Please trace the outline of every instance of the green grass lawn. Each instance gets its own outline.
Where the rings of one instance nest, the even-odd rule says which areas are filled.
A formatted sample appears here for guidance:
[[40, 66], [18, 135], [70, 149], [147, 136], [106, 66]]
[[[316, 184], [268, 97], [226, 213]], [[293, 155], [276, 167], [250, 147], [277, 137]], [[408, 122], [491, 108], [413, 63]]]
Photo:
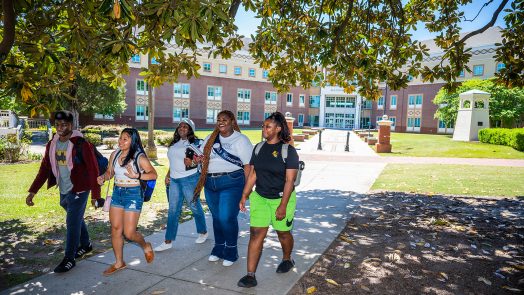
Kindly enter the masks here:
[[453, 141], [451, 135], [422, 134], [402, 133], [393, 133], [391, 135], [392, 153], [384, 154], [379, 154], [383, 156], [402, 156], [425, 157], [449, 157], [472, 158], [490, 158], [513, 159], [524, 159], [524, 153], [507, 146], [495, 145], [477, 142], [469, 142]]
[[454, 165], [426, 164], [388, 164], [382, 173], [372, 186], [372, 190], [381, 190], [422, 193], [425, 194], [449, 194], [479, 196], [492, 196], [509, 197], [524, 196], [524, 187], [523, 183], [524, 175], [524, 167], [506, 167], [484, 166]]

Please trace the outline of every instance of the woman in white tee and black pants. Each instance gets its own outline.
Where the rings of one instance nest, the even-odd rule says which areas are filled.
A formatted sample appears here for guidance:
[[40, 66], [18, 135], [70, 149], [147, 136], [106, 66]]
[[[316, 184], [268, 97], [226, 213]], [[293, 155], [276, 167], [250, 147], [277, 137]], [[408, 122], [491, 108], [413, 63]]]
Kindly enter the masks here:
[[216, 261], [223, 259], [223, 266], [231, 266], [238, 258], [237, 242], [238, 238], [238, 218], [239, 209], [238, 205], [241, 198], [245, 180], [250, 171], [249, 163], [253, 147], [247, 136], [241, 134], [234, 115], [231, 111], [224, 110], [217, 115], [217, 124], [214, 131], [205, 140], [203, 146], [202, 173], [198, 184], [195, 190], [195, 197], [199, 196], [200, 191], [205, 183], [205, 195], [208, 206], [212, 214], [215, 243], [208, 261]]

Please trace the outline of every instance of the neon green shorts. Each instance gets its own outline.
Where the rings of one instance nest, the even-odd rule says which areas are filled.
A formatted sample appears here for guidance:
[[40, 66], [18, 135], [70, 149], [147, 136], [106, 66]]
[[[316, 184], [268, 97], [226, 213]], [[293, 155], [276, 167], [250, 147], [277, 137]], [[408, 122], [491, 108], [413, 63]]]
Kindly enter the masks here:
[[281, 199], [268, 199], [261, 196], [255, 191], [253, 191], [250, 196], [250, 227], [269, 227], [270, 224], [276, 231], [289, 231], [292, 229], [296, 205], [296, 191], [292, 192], [286, 208], [286, 217], [282, 220], [278, 221], [275, 214], [278, 207], [280, 205]]

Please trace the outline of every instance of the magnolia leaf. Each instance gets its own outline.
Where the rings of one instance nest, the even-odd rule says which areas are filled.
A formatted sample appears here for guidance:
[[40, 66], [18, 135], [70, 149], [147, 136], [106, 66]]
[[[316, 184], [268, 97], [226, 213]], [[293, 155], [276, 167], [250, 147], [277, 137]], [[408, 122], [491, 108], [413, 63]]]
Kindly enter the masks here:
[[478, 277], [478, 281], [481, 282], [485, 283], [486, 285], [490, 286], [492, 285], [491, 281], [490, 281], [487, 279], [483, 277]]
[[312, 294], [316, 292], [317, 290], [318, 289], [314, 286], [307, 288], [306, 292], [308, 293], [306, 294]]
[[326, 279], [326, 282], [332, 285], [336, 286], [340, 286], [337, 282], [331, 279]]

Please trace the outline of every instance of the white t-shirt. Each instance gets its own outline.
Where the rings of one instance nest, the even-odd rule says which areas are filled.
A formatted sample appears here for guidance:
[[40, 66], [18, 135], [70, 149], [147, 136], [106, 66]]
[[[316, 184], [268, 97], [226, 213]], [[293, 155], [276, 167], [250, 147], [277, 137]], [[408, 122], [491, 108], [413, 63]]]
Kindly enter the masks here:
[[[219, 135], [221, 144], [223, 149], [224, 149], [229, 153], [238, 157], [242, 161], [243, 165], [249, 164], [252, 154], [253, 146], [247, 136], [239, 132], [234, 131], [234, 133], [228, 137], [223, 137]], [[232, 172], [242, 168], [225, 160], [221, 157], [215, 153], [214, 148], [211, 151], [208, 173]], [[209, 139], [208, 135], [201, 146], [201, 150], [203, 150], [206, 144]]]
[[184, 163], [185, 153], [186, 149], [189, 144], [188, 140], [181, 140], [176, 143], [168, 148], [167, 156], [169, 160], [170, 173], [170, 177], [176, 179], [186, 177], [194, 174], [198, 172], [197, 168], [189, 170], [186, 170], [186, 167]]

